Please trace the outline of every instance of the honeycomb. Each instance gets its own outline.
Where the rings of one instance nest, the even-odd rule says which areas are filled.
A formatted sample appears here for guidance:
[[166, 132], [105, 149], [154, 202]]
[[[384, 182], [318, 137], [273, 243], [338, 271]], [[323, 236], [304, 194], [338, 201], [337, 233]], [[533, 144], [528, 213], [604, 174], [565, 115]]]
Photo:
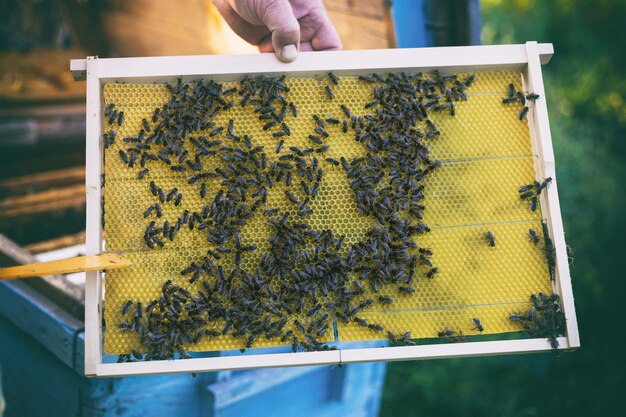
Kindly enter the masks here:
[[[471, 319], [480, 318], [486, 334], [520, 331], [507, 317], [513, 312], [529, 308], [529, 294], [552, 291], [543, 243], [533, 245], [528, 236], [528, 229], [542, 230], [540, 209], [534, 212], [519, 198], [518, 187], [535, 181], [534, 162], [527, 123], [518, 121], [518, 105], [503, 105], [501, 100], [511, 82], [521, 91], [521, 73], [507, 71], [475, 72], [476, 80], [467, 91], [468, 100], [456, 102], [456, 113], [453, 118], [445, 111], [428, 113], [441, 134], [427, 141], [431, 159], [443, 162], [424, 181], [423, 220], [432, 230], [416, 237], [416, 244], [432, 249], [431, 262], [440, 270], [433, 278], [427, 277], [428, 267], [417, 267], [413, 295], [400, 294], [397, 287], [384, 287], [375, 295], [368, 286], [359, 299], [389, 295], [394, 303], [387, 305], [377, 304], [358, 315], [364, 320], [384, 326], [386, 331], [379, 332], [351, 323], [347, 325], [337, 319], [336, 335], [332, 328], [319, 340], [324, 342], [386, 339], [387, 330], [400, 334], [410, 331], [412, 338], [437, 337], [437, 332], [445, 328], [469, 334], [477, 334]], [[108, 83], [104, 85], [104, 106], [112, 104], [126, 116], [122, 125], [109, 125], [104, 117], [104, 131], [116, 130], [116, 141], [104, 151], [104, 219], [107, 251], [126, 251], [133, 265], [125, 269], [110, 271], [106, 274], [105, 351], [110, 354], [125, 354], [142, 349], [138, 335], [118, 328], [123, 319], [120, 307], [128, 300], [145, 304], [160, 297], [162, 284], [169, 280], [193, 293], [201, 287], [180, 274], [191, 262], [199, 262], [213, 247], [202, 234], [182, 227], [173, 241], [165, 241], [164, 248], [148, 249], [142, 236], [151, 220], [177, 219], [185, 211], [201, 211], [207, 201], [200, 196], [197, 184], [189, 184], [187, 173], [174, 172], [164, 164], [153, 163], [142, 181], [137, 179], [141, 166], [129, 168], [117, 154], [128, 147], [123, 138], [136, 136], [144, 118], [150, 120], [155, 109], [166, 104], [172, 95], [165, 84]], [[347, 106], [353, 114], [368, 114], [364, 105], [372, 100], [373, 85], [349, 76], [337, 77], [340, 83], [332, 86], [334, 100], [327, 99], [328, 78], [321, 76], [310, 78], [286, 78], [290, 90], [286, 97], [297, 105], [297, 116], [287, 113], [285, 120], [291, 131], [280, 153], [274, 151], [278, 142], [270, 130], [265, 131], [253, 107], [236, 105], [214, 116], [215, 126], [227, 126], [232, 118], [235, 135], [249, 134], [256, 146], [263, 146], [270, 165], [294, 145], [302, 150], [312, 146], [308, 137], [316, 126], [313, 117], [345, 119], [341, 105]], [[317, 197], [309, 203], [312, 213], [305, 221], [315, 230], [330, 229], [335, 236], [345, 236], [345, 247], [360, 243], [377, 221], [359, 211], [345, 171], [323, 159], [355, 158], [366, 154], [363, 145], [354, 140], [354, 131], [343, 132], [341, 126], [327, 125], [329, 149], [319, 159], [324, 172]], [[269, 250], [270, 228], [266, 217], [258, 213], [241, 230], [242, 245], [255, 244], [258, 250], [243, 255], [241, 269], [253, 273], [261, 255]], [[156, 201], [150, 190], [150, 180], [166, 192], [176, 187], [183, 196], [179, 207], [170, 202], [162, 203], [162, 218], [144, 217], [145, 209]], [[205, 351], [240, 349], [242, 340], [227, 335], [203, 339], [199, 343], [185, 346], [188, 350]], [[270, 189], [264, 206], [293, 211], [294, 206], [285, 195], [286, 186], [282, 183]], [[285, 345], [279, 338], [266, 339], [258, 338], [254, 347]], [[306, 325], [309, 321], [305, 313], [292, 315], [285, 329], [293, 329], [295, 319]], [[206, 179], [207, 195], [212, 196], [220, 186], [219, 179]], [[226, 253], [217, 264], [233, 265], [233, 257]], [[489, 246], [485, 237], [488, 231], [495, 236], [496, 246]], [[289, 187], [299, 200], [305, 195], [296, 187]], [[277, 291], [281, 285], [277, 278], [268, 284]], [[240, 85], [234, 82], [222, 84], [226, 89]], [[225, 129], [214, 138], [224, 140]], [[224, 323], [217, 323], [209, 328], [221, 328]], [[456, 74], [462, 79], [470, 74]]]

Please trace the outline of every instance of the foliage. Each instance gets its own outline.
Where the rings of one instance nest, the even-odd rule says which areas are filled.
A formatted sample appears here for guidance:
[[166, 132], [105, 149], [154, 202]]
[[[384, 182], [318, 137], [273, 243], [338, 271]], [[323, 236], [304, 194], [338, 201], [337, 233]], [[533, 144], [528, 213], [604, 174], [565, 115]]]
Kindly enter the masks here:
[[625, 222], [626, 136], [626, 80], [623, 76], [623, 67], [626, 63], [626, 50], [623, 46], [623, 24], [620, 20], [626, 13], [626, 1], [596, 0], [516, 0], [512, 1], [482, 0], [483, 40], [484, 44], [521, 43], [530, 40], [554, 43], [555, 55], [550, 63], [543, 67], [557, 169], [557, 177], [567, 243], [575, 250], [575, 261], [571, 268], [582, 345], [577, 352], [563, 354], [559, 359], [552, 354], [398, 363], [390, 364], [381, 412], [381, 416], [554, 416], [621, 415], [621, 390], [626, 384], [624, 358], [620, 349], [626, 338], [620, 321], [624, 316], [621, 306], [626, 289], [623, 272], [626, 268]]

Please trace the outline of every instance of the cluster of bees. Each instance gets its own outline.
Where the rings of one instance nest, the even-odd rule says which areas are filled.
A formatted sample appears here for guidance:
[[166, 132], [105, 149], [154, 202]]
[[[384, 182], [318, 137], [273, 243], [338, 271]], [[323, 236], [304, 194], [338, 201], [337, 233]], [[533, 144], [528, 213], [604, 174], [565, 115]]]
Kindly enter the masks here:
[[522, 108], [518, 115], [519, 121], [524, 120], [527, 116], [530, 109], [527, 103], [533, 103], [541, 97], [537, 93], [532, 92], [525, 94], [521, 91], [517, 91], [514, 84], [510, 83], [508, 89], [508, 93], [506, 97], [502, 99], [502, 104], [513, 104], [517, 103], [521, 104]]
[[[204, 340], [227, 336], [240, 340], [242, 352], [261, 340], [272, 340], [291, 345], [294, 352], [335, 349], [326, 342], [335, 339], [334, 322], [365, 327], [374, 333], [386, 330], [381, 324], [369, 322], [358, 314], [394, 303], [394, 297], [411, 297], [418, 269], [431, 279], [439, 270], [431, 263], [432, 250], [416, 245], [416, 237], [431, 230], [422, 220], [424, 192], [423, 180], [442, 164], [429, 158], [428, 140], [440, 135], [436, 125], [428, 118], [431, 111], [446, 111], [453, 117], [457, 100], [467, 100], [466, 92], [476, 77], [464, 78], [436, 73], [430, 74], [412, 73], [360, 76], [359, 81], [372, 86], [372, 100], [356, 113], [343, 104], [336, 104], [333, 89], [342, 81], [329, 72], [324, 89], [329, 105], [339, 106], [344, 118], [314, 116], [307, 147], [289, 146], [289, 121], [298, 117], [297, 104], [289, 100], [290, 88], [283, 77], [246, 76], [232, 89], [213, 81], [179, 82], [167, 86], [172, 96], [164, 106], [155, 109], [150, 120], [144, 118], [137, 136], [123, 138], [124, 147], [118, 155], [127, 168], [137, 170], [137, 181], [144, 181], [155, 200], [143, 213], [148, 222], [143, 238], [148, 249], [157, 250], [174, 240], [183, 227], [201, 234], [207, 241], [207, 254], [180, 271], [190, 284], [181, 287], [169, 280], [162, 285], [160, 297], [146, 304], [129, 300], [121, 308], [123, 319], [118, 329], [138, 334], [142, 349], [119, 357], [120, 361], [190, 358], [187, 349]], [[327, 169], [341, 169], [347, 177], [358, 211], [377, 222], [359, 243], [349, 245], [329, 229], [315, 230], [307, 221]], [[185, 196], [176, 188], [164, 191], [153, 179], [148, 183], [151, 164], [163, 164], [196, 188], [204, 205], [195, 211], [184, 209], [176, 219], [163, 219], [163, 204], [181, 205]], [[251, 109], [277, 144], [270, 149], [256, 143], [252, 136], [238, 131], [233, 118], [221, 127], [213, 119], [237, 105]], [[334, 128], [350, 134], [363, 148], [363, 156], [336, 159], [325, 157]], [[242, 231], [254, 216], [264, 216], [269, 229], [268, 250], [258, 254], [257, 243], [244, 242]], [[274, 207], [269, 204], [268, 194], [279, 186], [291, 206]], [[111, 126], [123, 124], [124, 115], [111, 104], [105, 110], [105, 118]], [[412, 345], [410, 331], [397, 335], [387, 329], [386, 336], [395, 345]], [[460, 341], [466, 339], [462, 333], [444, 329], [437, 335]], [[114, 129], [103, 135], [105, 149], [116, 141]], [[243, 267], [244, 259], [258, 260], [254, 271]], [[471, 319], [476, 332], [485, 330], [479, 318]], [[380, 294], [384, 287], [392, 288], [396, 296]], [[495, 246], [495, 237], [488, 232], [488, 245]]]
[[541, 292], [540, 293], [531, 295], [532, 307], [524, 313], [514, 313], [510, 315], [510, 320], [520, 324], [527, 333], [533, 337], [547, 338], [550, 342], [553, 349], [557, 349], [559, 345], [557, 338], [564, 333], [565, 327], [565, 316], [561, 309], [559, 301], [559, 296], [555, 294], [547, 295]]

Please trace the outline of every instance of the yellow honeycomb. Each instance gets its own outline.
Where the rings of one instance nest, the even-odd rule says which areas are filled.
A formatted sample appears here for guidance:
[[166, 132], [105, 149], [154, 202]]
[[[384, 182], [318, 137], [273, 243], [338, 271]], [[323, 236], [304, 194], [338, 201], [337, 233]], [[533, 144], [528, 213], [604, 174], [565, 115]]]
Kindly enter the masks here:
[[[527, 308], [530, 293], [550, 292], [550, 279], [542, 243], [535, 245], [528, 238], [528, 228], [542, 231], [540, 211], [532, 212], [520, 198], [516, 189], [535, 180], [528, 125], [517, 119], [519, 105], [505, 106], [500, 102], [511, 82], [521, 91], [521, 74], [507, 71], [475, 72], [476, 80], [467, 91], [468, 100], [456, 103], [456, 114], [453, 118], [446, 112], [429, 112], [442, 135], [427, 140], [431, 158], [444, 163], [424, 180], [424, 222], [433, 230], [416, 238], [418, 246], [433, 249], [432, 263], [440, 269], [433, 279], [426, 276], [427, 268], [418, 266], [413, 295], [401, 295], [397, 289], [383, 288], [379, 294], [393, 296], [393, 304], [359, 313], [360, 318], [385, 326], [385, 332], [376, 332], [353, 323], [346, 325], [338, 321], [338, 341], [385, 339], [387, 330], [401, 334], [409, 330], [413, 338], [436, 337], [438, 331], [446, 328], [474, 335], [472, 318], [480, 318], [486, 334], [519, 331], [508, 319], [509, 313]], [[121, 139], [135, 136], [141, 128], [143, 118], [150, 120], [155, 108], [169, 101], [170, 93], [164, 84], [139, 84], [109, 83], [104, 86], [104, 105], [113, 104], [126, 115], [122, 126], [109, 126], [104, 118], [104, 131], [115, 130], [117, 139], [105, 152], [104, 219], [107, 251], [127, 251], [133, 267], [108, 272], [106, 276], [105, 351], [111, 354], [125, 354], [141, 349], [138, 335], [117, 329], [122, 319], [120, 307], [126, 300], [141, 301], [144, 305], [160, 296], [162, 283], [168, 280], [193, 292], [197, 287], [179, 272], [203, 257], [211, 246], [201, 234], [182, 227], [173, 242], [165, 241], [165, 248], [148, 249], [143, 240], [144, 232], [153, 215], [146, 219], [142, 213], [155, 201], [148, 184], [153, 181], [166, 192], [176, 187], [183, 195], [181, 205], [162, 203], [163, 219], [177, 219], [184, 210], [201, 211], [207, 201], [200, 198], [197, 185], [188, 185], [187, 174], [173, 172], [163, 164], [151, 164], [149, 172], [142, 181], [136, 179], [141, 167], [128, 168], [117, 153], [129, 145]], [[327, 126], [329, 151], [318, 157], [325, 172], [317, 198], [309, 203], [313, 213], [305, 220], [315, 230], [330, 229], [335, 236], [345, 235], [346, 246], [360, 242], [377, 221], [358, 212], [344, 169], [325, 162], [325, 158], [353, 158], [365, 154], [364, 147], [355, 141], [351, 130], [344, 134], [340, 126]], [[285, 120], [293, 133], [285, 139], [284, 150], [294, 145], [303, 150], [312, 146], [308, 136], [316, 126], [312, 115], [344, 119], [341, 103], [355, 114], [365, 114], [364, 104], [372, 100], [372, 85], [360, 81], [355, 77], [342, 76], [333, 88], [334, 100], [328, 101], [324, 87], [329, 84], [327, 77], [286, 79], [290, 90], [286, 97], [297, 105], [297, 118], [288, 113]], [[234, 122], [234, 134], [249, 134], [255, 145], [264, 145], [269, 162], [277, 161], [279, 156], [274, 150], [278, 141], [263, 126], [252, 106], [243, 107], [238, 104], [213, 118], [217, 126], [226, 126], [231, 118]], [[242, 230], [243, 244], [255, 243], [258, 249], [243, 258], [242, 269], [253, 272], [261, 256], [269, 247], [267, 218], [259, 213]], [[186, 348], [196, 351], [239, 349], [243, 343], [229, 335], [206, 339]], [[270, 189], [266, 206], [293, 211], [293, 204], [284, 196], [285, 184]], [[285, 345], [279, 340], [256, 339], [255, 347]], [[306, 314], [293, 315], [285, 329], [293, 328], [293, 320], [297, 319], [307, 326]], [[207, 180], [208, 195], [213, 196], [220, 180]], [[485, 237], [487, 230], [495, 236], [496, 246], [490, 248]], [[331, 328], [321, 341], [332, 341], [336, 338]], [[224, 265], [233, 264], [232, 256], [225, 256], [221, 261]], [[289, 187], [298, 197], [304, 195], [295, 187]], [[359, 298], [378, 297], [369, 291]], [[225, 82], [224, 87], [229, 88], [238, 84]], [[215, 139], [224, 139], [224, 130]]]

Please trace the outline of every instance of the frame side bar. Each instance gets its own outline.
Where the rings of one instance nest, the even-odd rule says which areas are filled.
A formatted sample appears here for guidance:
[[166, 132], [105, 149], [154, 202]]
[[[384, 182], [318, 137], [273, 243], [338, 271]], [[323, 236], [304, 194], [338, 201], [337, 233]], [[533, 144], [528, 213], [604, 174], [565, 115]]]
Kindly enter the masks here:
[[[86, 255], [97, 254], [101, 252], [102, 239], [101, 220], [101, 180], [102, 166], [100, 133], [101, 129], [101, 88], [99, 76], [99, 61], [97, 57], [89, 57], [86, 61], [86, 72], [87, 76], [86, 141]], [[91, 271], [86, 273], [85, 292], [85, 372], [86, 376], [95, 376], [97, 372], [97, 367], [102, 361], [102, 275], [100, 271]]]
[[540, 94], [541, 99], [537, 100], [532, 110], [534, 134], [537, 139], [537, 149], [539, 153], [539, 163], [543, 171], [543, 177], [553, 177], [552, 183], [546, 190], [547, 199], [541, 196], [542, 209], [545, 213], [545, 217], [556, 249], [555, 282], [557, 292], [561, 295], [562, 307], [566, 318], [567, 336], [567, 344], [569, 348], [579, 347], [580, 343], [572, 289], [566, 245], [559, 201], [554, 158], [545, 93], [543, 82], [540, 58], [537, 44], [529, 41], [526, 45], [528, 57], [528, 67], [527, 72], [528, 90]]

